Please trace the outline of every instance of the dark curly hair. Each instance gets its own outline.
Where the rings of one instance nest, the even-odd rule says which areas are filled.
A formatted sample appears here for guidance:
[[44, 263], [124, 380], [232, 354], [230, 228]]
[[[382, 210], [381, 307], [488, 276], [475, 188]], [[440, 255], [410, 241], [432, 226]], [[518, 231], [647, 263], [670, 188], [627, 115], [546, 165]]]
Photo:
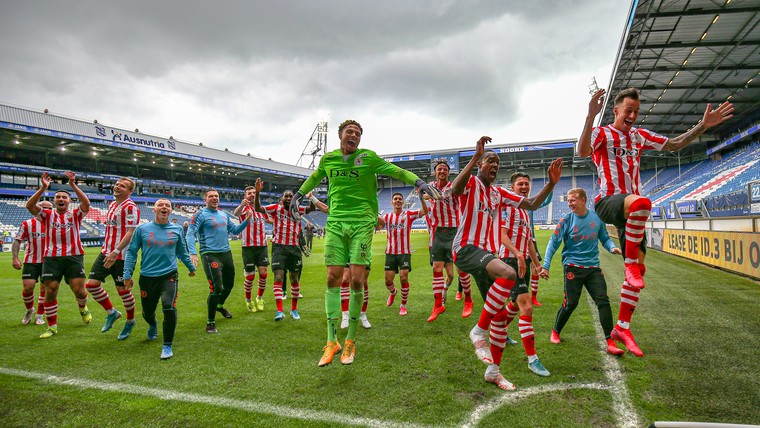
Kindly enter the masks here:
[[361, 125], [356, 121], [352, 119], [347, 119], [340, 124], [338, 130], [339, 135], [340, 135], [345, 127], [349, 125], [353, 125], [357, 126], [360, 130], [360, 131], [363, 135], [363, 129]]

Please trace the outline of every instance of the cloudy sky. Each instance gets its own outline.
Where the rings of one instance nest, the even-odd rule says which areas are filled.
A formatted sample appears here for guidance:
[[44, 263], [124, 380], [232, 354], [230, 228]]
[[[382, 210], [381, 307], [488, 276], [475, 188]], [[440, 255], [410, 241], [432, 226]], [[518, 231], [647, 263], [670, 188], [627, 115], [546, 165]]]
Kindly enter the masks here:
[[4, 1], [0, 16], [1, 102], [86, 120], [97, 119], [103, 124], [186, 141], [295, 164], [318, 121], [329, 113], [328, 151], [337, 147], [337, 125], [347, 117], [360, 121], [366, 131], [361, 145], [383, 154], [461, 147], [473, 144], [480, 135], [491, 135], [496, 143], [525, 142], [577, 137], [583, 124], [589, 97], [587, 87], [595, 75], [600, 87], [607, 87], [630, 5], [630, 0], [399, 0], [377, 1], [344, 0], [222, 1], [25, 1]]

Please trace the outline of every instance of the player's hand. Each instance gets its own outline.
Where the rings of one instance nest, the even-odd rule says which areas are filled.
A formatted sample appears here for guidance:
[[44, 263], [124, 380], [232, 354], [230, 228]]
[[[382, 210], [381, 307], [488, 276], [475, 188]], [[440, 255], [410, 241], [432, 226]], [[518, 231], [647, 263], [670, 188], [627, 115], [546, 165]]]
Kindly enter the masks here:
[[12, 264], [13, 268], [17, 270], [21, 270], [22, 266], [22, 264], [19, 258], [17, 257], [12, 259]]
[[472, 156], [478, 160], [485, 151], [485, 146], [486, 142], [490, 142], [492, 141], [491, 137], [486, 136], [482, 136], [476, 143], [476, 145], [475, 154]]
[[434, 187], [430, 186], [422, 180], [418, 179], [415, 184], [415, 185], [421, 197], [425, 194], [429, 195], [432, 199], [437, 200], [441, 200], [441, 194], [439, 190]]
[[125, 279], [124, 282], [124, 288], [128, 291], [132, 290], [134, 283], [133, 279], [129, 278], [131, 279]]
[[193, 277], [196, 276], [196, 271], [190, 271], [188, 275], [189, 277]]
[[561, 163], [563, 162], [562, 158], [558, 158], [553, 161], [548, 169], [548, 173], [549, 179], [552, 184], [557, 184], [561, 177], [563, 164]]
[[604, 105], [604, 101], [605, 89], [600, 89], [593, 94], [589, 104], [588, 112], [589, 116], [594, 117], [601, 112]]
[[67, 171], [64, 175], [68, 178], [68, 184], [73, 186], [74, 185], [76, 184], [76, 178], [75, 173], [71, 171]]
[[533, 274], [538, 275], [539, 275], [540, 271], [541, 271], [542, 267], [538, 264], [533, 263], [531, 266], [531, 270]]
[[198, 256], [196, 255], [190, 255], [190, 257], [191, 261], [196, 268], [197, 268], [199, 262], [198, 260]]
[[542, 268], [540, 273], [539, 274], [540, 277], [543, 278], [547, 280], [549, 279], [549, 272], [547, 269], [543, 268]]
[[300, 221], [301, 216], [300, 211], [300, 203], [301, 199], [305, 196], [299, 192], [296, 192], [293, 196], [291, 200], [289, 209], [291, 215], [296, 221]]
[[520, 256], [518, 256], [517, 258], [516, 256], [518, 267], [518, 276], [521, 278], [525, 276], [526, 270], [526, 265], [524, 257]]
[[250, 206], [250, 202], [246, 199], [243, 199], [241, 202], [240, 206], [245, 208], [246, 207]]
[[730, 119], [733, 115], [734, 108], [732, 103], [726, 101], [715, 109], [711, 111], [711, 104], [707, 105], [702, 121], [701, 121], [705, 129], [712, 127], [721, 123], [726, 120]]
[[113, 266], [117, 260], [119, 252], [113, 251], [108, 253], [105, 257], [103, 265], [107, 269]]
[[616, 247], [611, 250], [611, 253], [619, 255], [623, 253], [622, 252], [620, 248], [619, 248]]
[[45, 189], [49, 188], [51, 181], [51, 180], [48, 173], [44, 172], [41, 177], [40, 181], [41, 185], [42, 188]]
[[259, 193], [263, 188], [264, 182], [260, 179], [262, 178], [257, 178], [255, 184], [254, 184], [257, 195], [259, 194]]

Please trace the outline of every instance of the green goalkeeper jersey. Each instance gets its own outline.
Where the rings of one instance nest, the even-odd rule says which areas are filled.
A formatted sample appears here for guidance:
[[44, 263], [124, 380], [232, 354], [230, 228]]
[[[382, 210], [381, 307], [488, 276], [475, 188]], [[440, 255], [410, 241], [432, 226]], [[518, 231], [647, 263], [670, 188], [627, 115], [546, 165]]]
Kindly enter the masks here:
[[365, 222], [376, 222], [378, 217], [377, 174], [387, 175], [413, 186], [420, 177], [382, 159], [373, 150], [363, 149], [358, 149], [350, 155], [344, 155], [338, 149], [325, 154], [321, 159], [318, 167], [299, 189], [300, 194], [305, 195], [319, 185], [325, 177], [328, 181], [328, 199], [327, 204], [329, 208], [328, 221]]

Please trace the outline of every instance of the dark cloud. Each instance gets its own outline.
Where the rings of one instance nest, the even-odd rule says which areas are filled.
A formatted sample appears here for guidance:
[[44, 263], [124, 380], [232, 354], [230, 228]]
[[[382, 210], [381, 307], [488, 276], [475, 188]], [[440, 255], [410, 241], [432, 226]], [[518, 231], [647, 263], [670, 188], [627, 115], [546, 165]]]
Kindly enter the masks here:
[[[507, 123], [516, 117], [523, 88], [535, 80], [612, 62], [622, 22], [596, 22], [592, 29], [588, 23], [611, 14], [618, 2], [592, 1], [546, 1], [501, 0], [439, 1], [165, 1], [104, 1], [48, 2], [31, 0], [5, 3], [0, 18], [0, 52], [5, 72], [0, 84], [0, 101], [49, 107], [61, 113], [115, 119], [115, 125], [152, 118], [183, 127], [181, 118], [172, 117], [167, 105], [206, 111], [210, 125], [226, 121], [232, 126], [250, 123], [249, 134], [265, 144], [273, 144], [259, 125], [282, 126], [320, 108], [361, 113], [369, 111], [412, 111], [460, 124], [487, 125]], [[213, 135], [210, 129], [202, 138]]]

